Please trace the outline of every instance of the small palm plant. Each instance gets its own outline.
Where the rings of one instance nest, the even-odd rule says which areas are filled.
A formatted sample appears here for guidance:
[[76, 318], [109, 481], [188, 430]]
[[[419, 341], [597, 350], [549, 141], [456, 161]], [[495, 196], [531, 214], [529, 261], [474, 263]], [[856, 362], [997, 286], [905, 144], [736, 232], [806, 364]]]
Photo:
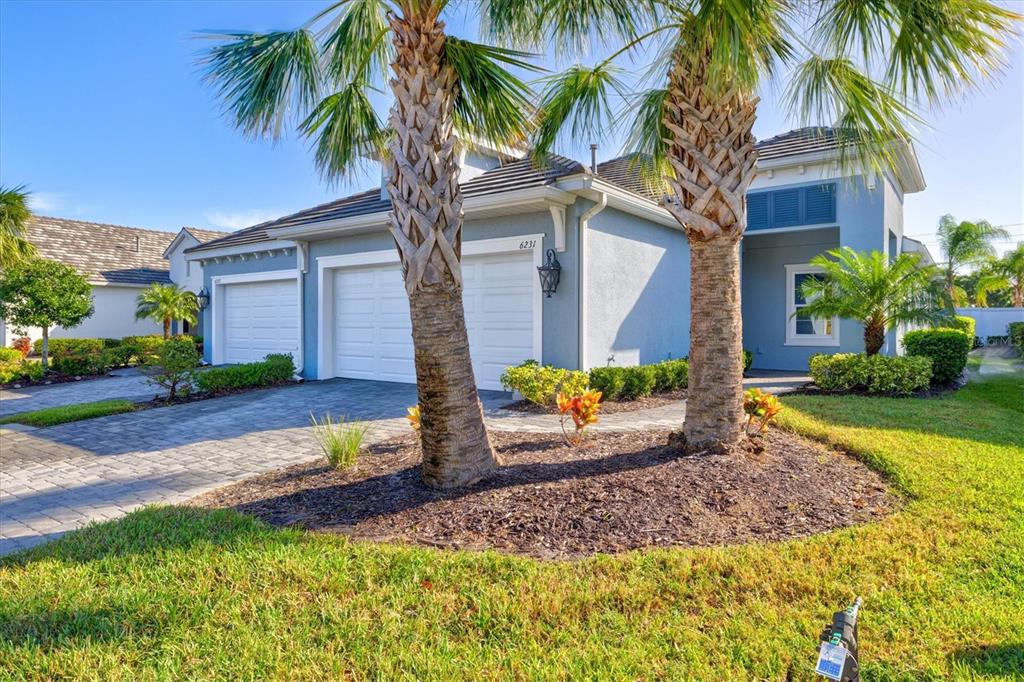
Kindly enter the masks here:
[[154, 283], [137, 296], [137, 302], [136, 319], [152, 319], [162, 323], [163, 327], [163, 335], [165, 339], [170, 337], [171, 324], [173, 320], [182, 320], [194, 325], [197, 321], [198, 303], [195, 294], [174, 284], [166, 284]]
[[987, 294], [1002, 291], [1009, 290], [1013, 307], [1019, 308], [1024, 307], [1024, 242], [1020, 242], [1015, 249], [1007, 253], [1001, 258], [992, 260], [981, 270], [977, 285], [976, 304], [982, 307], [987, 307]]
[[864, 342], [866, 355], [876, 355], [883, 346], [886, 333], [899, 324], [940, 324], [950, 319], [950, 305], [944, 291], [935, 284], [941, 272], [933, 266], [921, 266], [919, 254], [903, 253], [891, 262], [881, 251], [857, 252], [848, 246], [814, 257], [810, 263], [822, 269], [823, 276], [805, 280], [801, 290], [807, 304], [801, 308], [800, 314], [814, 318], [838, 317], [857, 321], [864, 326]]
[[11, 188], [0, 186], [0, 269], [5, 269], [35, 255], [35, 247], [26, 239], [26, 223], [31, 217], [31, 213], [28, 207], [28, 194], [23, 186]]
[[314, 435], [330, 465], [337, 469], [344, 469], [353, 465], [362, 446], [366, 431], [365, 425], [358, 421], [346, 422], [345, 417], [340, 417], [336, 422], [328, 412], [319, 422], [314, 415], [310, 415]]

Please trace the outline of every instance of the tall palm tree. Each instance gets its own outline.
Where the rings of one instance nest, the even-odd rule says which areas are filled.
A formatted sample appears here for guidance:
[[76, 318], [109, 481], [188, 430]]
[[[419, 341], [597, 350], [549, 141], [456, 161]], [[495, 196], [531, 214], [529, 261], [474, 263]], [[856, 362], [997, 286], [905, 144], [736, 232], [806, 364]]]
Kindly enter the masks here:
[[1009, 233], [1004, 229], [993, 226], [986, 220], [968, 221], [957, 222], [953, 215], [947, 214], [940, 218], [937, 234], [941, 251], [946, 264], [944, 276], [947, 293], [958, 305], [966, 305], [966, 293], [957, 285], [955, 280], [960, 268], [966, 265], [980, 266], [986, 263], [996, 255], [992, 240], [1009, 238]]
[[[627, 145], [654, 181], [668, 188], [663, 204], [679, 221], [691, 245], [690, 393], [683, 430], [689, 442], [700, 445], [731, 444], [743, 435], [742, 367], [739, 246], [747, 221], [746, 193], [755, 176], [757, 155], [752, 132], [761, 92], [779, 89], [789, 110], [805, 122], [831, 123], [838, 137], [842, 164], [880, 172], [896, 166], [900, 149], [894, 142], [909, 139], [915, 101], [942, 102], [984, 82], [1000, 65], [1006, 39], [1021, 16], [988, 0], [822, 0], [800, 3], [783, 0], [610, 0], [602, 3], [571, 0], [487, 0], [484, 12], [490, 31], [522, 48], [554, 44], [561, 52], [585, 52], [597, 45], [613, 45], [617, 50], [592, 66], [578, 64], [548, 79], [540, 99], [539, 124], [533, 138], [538, 153], [549, 149], [567, 128], [575, 138], [599, 136], [613, 119], [632, 119]], [[653, 87], [639, 92], [623, 84], [615, 60], [626, 52], [656, 52], [650, 71]]]
[[35, 255], [37, 249], [26, 239], [26, 223], [31, 217], [31, 212], [28, 206], [28, 193], [23, 186], [11, 188], [0, 186], [0, 269], [4, 269]]
[[137, 309], [135, 315], [136, 319], [152, 319], [162, 323], [163, 327], [163, 335], [166, 340], [170, 337], [171, 325], [173, 320], [182, 320], [194, 325], [197, 321], [198, 303], [195, 294], [174, 284], [153, 283], [139, 294], [137, 298]]
[[[238, 127], [249, 134], [279, 136], [289, 115], [294, 113], [299, 133], [314, 141], [316, 164], [327, 179], [348, 177], [367, 157], [384, 158], [389, 174], [387, 188], [392, 204], [391, 225], [409, 298], [421, 420], [424, 482], [435, 487], [455, 487], [475, 482], [493, 470], [498, 463], [485, 429], [470, 358], [462, 298], [461, 254], [463, 215], [458, 159], [459, 138], [475, 137], [498, 145], [522, 141], [528, 132], [531, 92], [507, 67], [530, 68], [526, 53], [484, 45], [448, 35], [442, 17], [448, 0], [340, 0], [299, 29], [262, 34], [234, 33], [218, 36], [221, 42], [207, 53], [208, 72]], [[391, 89], [388, 124], [377, 115], [370, 94]]]
[[877, 354], [884, 344], [886, 332], [900, 324], [921, 324], [936, 325], [949, 320], [949, 314], [944, 295], [934, 284], [940, 272], [933, 266], [921, 266], [919, 253], [901, 253], [891, 262], [881, 251], [857, 252], [848, 246], [815, 257], [809, 262], [823, 270], [823, 276], [805, 279], [801, 293], [807, 303], [800, 310], [800, 315], [815, 318], [839, 317], [856, 321], [863, 325], [865, 352], [869, 355]]
[[1024, 308], [1024, 242], [1019, 242], [1016, 248], [1008, 252], [998, 259], [994, 259], [981, 269], [977, 284], [976, 304], [981, 307], [986, 307], [988, 294], [1000, 291], [1009, 290], [1013, 307]]

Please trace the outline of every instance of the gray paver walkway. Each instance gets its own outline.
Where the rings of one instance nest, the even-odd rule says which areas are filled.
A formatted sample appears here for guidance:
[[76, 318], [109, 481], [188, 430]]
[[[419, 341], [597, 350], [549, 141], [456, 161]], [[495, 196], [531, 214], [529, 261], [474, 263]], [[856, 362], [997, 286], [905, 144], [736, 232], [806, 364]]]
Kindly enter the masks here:
[[[416, 402], [415, 385], [349, 380], [334, 380], [303, 384], [33, 430], [0, 429], [0, 555], [46, 541], [94, 520], [114, 519], [149, 503], [179, 503], [206, 491], [272, 469], [321, 457], [309, 426], [309, 413], [343, 414], [366, 423], [369, 443], [407, 432], [406, 408]], [[553, 432], [559, 429], [557, 416], [514, 413], [499, 409], [510, 400], [509, 394], [484, 391], [481, 395], [490, 429]], [[646, 410], [606, 415], [596, 427], [599, 431], [678, 427], [683, 420], [685, 401]]]
[[0, 417], [47, 408], [79, 403], [116, 399], [125, 399], [138, 402], [151, 399], [160, 391], [147, 383], [146, 377], [134, 369], [125, 369], [114, 372], [115, 376], [103, 378], [17, 389], [0, 389]]

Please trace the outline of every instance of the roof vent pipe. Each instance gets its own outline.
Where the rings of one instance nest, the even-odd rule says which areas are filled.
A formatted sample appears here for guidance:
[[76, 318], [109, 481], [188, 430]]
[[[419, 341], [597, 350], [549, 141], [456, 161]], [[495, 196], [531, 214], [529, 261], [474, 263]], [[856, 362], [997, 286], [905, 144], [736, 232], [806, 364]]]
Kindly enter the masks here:
[[598, 146], [595, 142], [590, 144], [591, 158], [591, 171], [596, 174], [597, 158], [597, 152]]
[[141, 251], [141, 235], [136, 235], [135, 238], [135, 252], [138, 253]]

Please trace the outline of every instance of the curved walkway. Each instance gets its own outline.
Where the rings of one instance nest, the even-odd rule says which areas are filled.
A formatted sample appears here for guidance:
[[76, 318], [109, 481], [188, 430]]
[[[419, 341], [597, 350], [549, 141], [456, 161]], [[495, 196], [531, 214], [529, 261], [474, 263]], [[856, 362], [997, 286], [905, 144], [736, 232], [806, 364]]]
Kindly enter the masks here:
[[[333, 380], [282, 387], [189, 404], [116, 415], [42, 429], [0, 427], [0, 555], [37, 544], [94, 521], [111, 520], [150, 503], [180, 503], [201, 493], [279, 467], [319, 459], [321, 455], [309, 426], [310, 413], [343, 415], [366, 424], [368, 443], [409, 432], [405, 409], [416, 402], [415, 385], [349, 380]], [[481, 396], [489, 429], [559, 432], [558, 416], [510, 412], [501, 408], [511, 400], [506, 393], [484, 391]], [[606, 415], [594, 429], [600, 431], [679, 427], [685, 412], [684, 400], [656, 408]], [[748, 379], [751, 386], [778, 381], [778, 377]], [[111, 379], [87, 383], [100, 384]]]
[[112, 371], [112, 376], [96, 379], [15, 389], [0, 389], [0, 417], [53, 407], [88, 402], [117, 399], [124, 399], [139, 402], [152, 399], [158, 391], [148, 383], [147, 378], [134, 368]]

